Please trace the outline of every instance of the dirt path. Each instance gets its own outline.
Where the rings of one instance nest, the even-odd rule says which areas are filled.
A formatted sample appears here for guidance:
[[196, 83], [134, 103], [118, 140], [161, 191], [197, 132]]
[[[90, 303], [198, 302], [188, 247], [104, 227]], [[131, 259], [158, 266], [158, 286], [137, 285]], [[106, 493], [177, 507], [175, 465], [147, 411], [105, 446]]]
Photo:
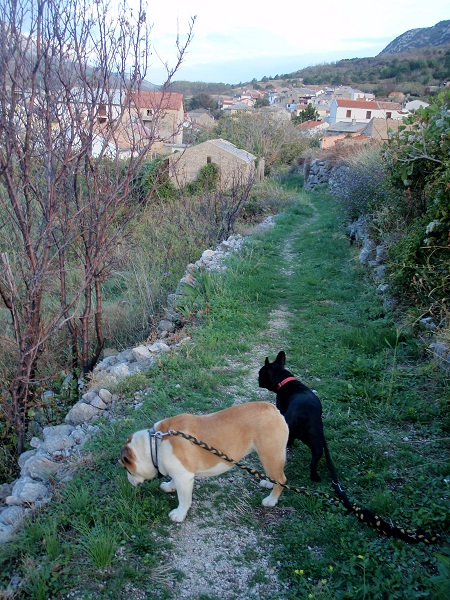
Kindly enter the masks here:
[[[173, 598], [224, 600], [273, 597], [282, 600], [287, 598], [287, 588], [278, 578], [277, 569], [270, 566], [270, 555], [273, 542], [267, 531], [268, 523], [275, 524], [293, 509], [276, 507], [271, 509], [255, 508], [250, 505], [250, 499], [254, 495], [262, 496], [257, 483], [239, 469], [233, 469], [222, 476], [196, 482], [192, 507], [184, 523], [171, 526], [165, 556], [165, 561], [168, 571], [181, 573], [180, 580], [172, 581], [167, 577], [166, 583]], [[288, 327], [288, 308], [281, 305], [272, 311], [267, 331], [263, 333], [268, 342], [255, 346], [251, 355], [245, 355], [239, 363], [230, 363], [231, 368], [244, 368], [248, 370], [239, 388], [226, 388], [234, 404], [258, 399], [275, 401], [269, 391], [260, 389], [257, 384], [258, 372], [266, 356], [272, 356], [282, 343], [284, 330]], [[292, 272], [291, 239], [285, 242], [284, 255], [286, 262], [285, 273], [288, 277]], [[246, 463], [261, 468], [256, 454], [246, 458]]]

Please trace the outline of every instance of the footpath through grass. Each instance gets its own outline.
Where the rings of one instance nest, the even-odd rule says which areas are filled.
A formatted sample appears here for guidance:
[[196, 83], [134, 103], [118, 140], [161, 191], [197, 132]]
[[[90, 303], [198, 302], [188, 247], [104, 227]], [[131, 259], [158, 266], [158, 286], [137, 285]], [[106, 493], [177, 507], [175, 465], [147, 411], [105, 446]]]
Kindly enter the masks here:
[[[333, 200], [323, 195], [302, 196], [278, 219], [275, 228], [250, 238], [239, 256], [230, 259], [227, 271], [204, 279], [204, 285], [187, 299], [183, 311], [192, 318], [187, 328], [193, 340], [163, 358], [156, 369], [122, 383], [123, 418], [102, 425], [101, 432], [91, 443], [81, 468], [69, 484], [55, 486], [55, 497], [51, 504], [31, 518], [13, 542], [2, 548], [0, 598], [130, 598], [130, 586], [142, 590], [142, 598], [171, 597], [157, 576], [165, 533], [173, 525], [166, 516], [176, 501], [160, 491], [155, 481], [134, 490], [117, 464], [121, 444], [132, 431], [179, 412], [212, 412], [231, 404], [226, 388], [239, 386], [246, 374], [246, 361], [256, 347], [273, 342], [265, 336], [271, 313], [281, 307], [289, 322], [269, 354], [272, 361], [280, 349], [286, 350], [288, 368], [317, 392], [323, 403], [326, 438], [341, 481], [350, 498], [399, 525], [428, 529], [442, 533], [442, 543], [434, 547], [410, 544], [382, 537], [343, 510], [316, 499], [287, 492], [282, 495], [280, 514], [270, 527], [273, 540], [273, 561], [290, 590], [279, 598], [374, 598], [450, 598], [448, 528], [450, 491], [448, 381], [404, 323], [400, 323], [383, 304], [367, 274], [359, 267], [356, 250], [343, 235]], [[312, 484], [308, 478], [309, 451], [298, 442], [290, 453], [286, 472], [289, 483], [329, 492], [331, 488], [325, 461], [320, 461], [321, 484]], [[137, 391], [143, 406], [136, 412], [131, 399]], [[256, 493], [255, 510], [263, 496]], [[246, 516], [246, 525], [252, 522], [252, 514]], [[267, 401], [276, 399], [267, 393]]]

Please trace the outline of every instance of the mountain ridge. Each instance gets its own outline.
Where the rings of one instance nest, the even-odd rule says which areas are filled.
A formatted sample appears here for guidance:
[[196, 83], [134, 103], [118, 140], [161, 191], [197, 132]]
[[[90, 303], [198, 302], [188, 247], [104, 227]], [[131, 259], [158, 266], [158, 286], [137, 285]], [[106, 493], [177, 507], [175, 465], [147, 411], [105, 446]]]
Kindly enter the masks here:
[[450, 20], [445, 20], [439, 22], [433, 26], [424, 28], [417, 28], [409, 30], [397, 37], [384, 48], [377, 56], [400, 53], [413, 49], [437, 46], [442, 46], [450, 43]]

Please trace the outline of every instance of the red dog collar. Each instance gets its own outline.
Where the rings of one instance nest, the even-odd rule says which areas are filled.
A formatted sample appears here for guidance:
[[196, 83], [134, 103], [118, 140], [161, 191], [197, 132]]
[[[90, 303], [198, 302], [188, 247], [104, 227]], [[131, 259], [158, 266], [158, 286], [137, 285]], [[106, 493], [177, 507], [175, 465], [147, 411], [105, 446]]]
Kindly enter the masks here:
[[283, 380], [278, 384], [277, 389], [279, 390], [282, 386], [288, 382], [297, 380], [296, 379], [296, 377], [292, 376], [289, 377]]

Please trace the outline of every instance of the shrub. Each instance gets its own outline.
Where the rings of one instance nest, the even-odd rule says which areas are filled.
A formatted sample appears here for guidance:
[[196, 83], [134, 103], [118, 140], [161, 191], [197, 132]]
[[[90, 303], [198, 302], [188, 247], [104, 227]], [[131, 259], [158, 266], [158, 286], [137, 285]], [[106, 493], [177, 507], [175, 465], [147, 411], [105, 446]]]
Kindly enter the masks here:
[[188, 193], [192, 194], [208, 192], [216, 189], [220, 180], [220, 167], [215, 163], [212, 162], [205, 165], [201, 168], [195, 181], [192, 182], [187, 185], [187, 189]]
[[335, 170], [335, 174], [333, 182], [333, 192], [339, 200], [345, 217], [348, 222], [356, 220], [360, 217], [374, 214], [388, 204], [392, 204], [395, 192], [389, 178], [386, 163], [381, 156], [378, 146], [365, 146], [356, 154], [347, 158], [340, 168]]
[[144, 163], [132, 182], [131, 189], [132, 197], [139, 202], [144, 202], [149, 195], [153, 193], [152, 198], [159, 199], [167, 199], [176, 197], [176, 189], [169, 177], [169, 175], [166, 157], [158, 157], [152, 161]]
[[396, 290], [412, 301], [419, 301], [429, 307], [436, 302], [441, 305], [441, 311], [445, 311], [445, 305], [450, 293], [450, 275], [448, 267], [450, 256], [450, 145], [448, 133], [450, 128], [449, 93], [444, 91], [433, 105], [419, 111], [405, 120], [405, 124], [389, 145], [385, 155], [390, 159], [390, 172], [393, 183], [401, 190], [406, 190], [404, 206], [404, 211], [408, 218], [409, 228], [401, 232], [400, 240], [391, 247], [388, 254], [390, 260], [389, 273], [390, 279]]

